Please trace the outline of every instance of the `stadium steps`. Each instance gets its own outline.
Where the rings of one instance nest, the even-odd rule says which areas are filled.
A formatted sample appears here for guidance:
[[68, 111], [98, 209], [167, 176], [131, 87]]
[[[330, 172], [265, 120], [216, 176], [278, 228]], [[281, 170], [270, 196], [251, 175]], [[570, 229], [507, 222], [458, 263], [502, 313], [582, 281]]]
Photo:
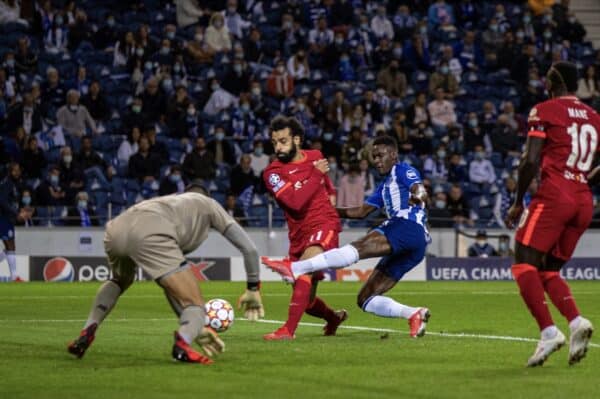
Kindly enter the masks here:
[[587, 40], [592, 42], [596, 49], [600, 48], [600, 0], [571, 0], [570, 5], [570, 9], [574, 11], [578, 19], [584, 26], [587, 31]]

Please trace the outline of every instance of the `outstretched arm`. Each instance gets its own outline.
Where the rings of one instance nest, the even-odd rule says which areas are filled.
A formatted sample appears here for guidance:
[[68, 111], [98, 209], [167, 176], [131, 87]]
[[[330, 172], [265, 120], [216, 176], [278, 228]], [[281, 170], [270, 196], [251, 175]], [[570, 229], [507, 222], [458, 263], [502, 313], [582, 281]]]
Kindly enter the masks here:
[[366, 203], [359, 207], [345, 208], [336, 208], [336, 212], [337, 211], [340, 218], [357, 219], [362, 219], [378, 208]]

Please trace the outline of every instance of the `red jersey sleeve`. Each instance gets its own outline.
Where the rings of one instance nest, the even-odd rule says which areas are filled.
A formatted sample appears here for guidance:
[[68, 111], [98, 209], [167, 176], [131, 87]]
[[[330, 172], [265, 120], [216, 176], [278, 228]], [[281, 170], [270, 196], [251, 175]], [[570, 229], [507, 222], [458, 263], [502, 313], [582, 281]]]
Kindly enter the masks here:
[[291, 181], [284, 175], [280, 169], [276, 168], [267, 168], [263, 174], [264, 181], [267, 188], [275, 197], [278, 203], [283, 207], [297, 212], [303, 210], [318, 191], [320, 185], [325, 184], [325, 176], [315, 168], [306, 182], [297, 189]]
[[527, 120], [528, 128], [527, 137], [535, 137], [545, 139], [547, 136], [548, 130], [550, 123], [550, 117], [548, 108], [543, 102], [542, 104], [538, 104], [533, 107], [530, 112]]
[[337, 191], [331, 180], [327, 174], [325, 174], [324, 177], [325, 181], [324, 182], [326, 190], [329, 196], [330, 195], [337, 195]]

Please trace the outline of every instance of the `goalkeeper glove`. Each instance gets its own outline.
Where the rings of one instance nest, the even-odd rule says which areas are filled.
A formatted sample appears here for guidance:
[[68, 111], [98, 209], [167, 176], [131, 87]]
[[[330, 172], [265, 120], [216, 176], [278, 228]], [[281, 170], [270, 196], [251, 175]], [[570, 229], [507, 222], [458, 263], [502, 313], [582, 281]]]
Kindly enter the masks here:
[[213, 357], [221, 353], [225, 350], [225, 346], [224, 342], [220, 339], [218, 335], [213, 329], [208, 327], [204, 327], [201, 332], [198, 336], [195, 341], [202, 349], [205, 354], [210, 357]]
[[244, 313], [245, 318], [251, 321], [255, 321], [259, 319], [264, 317], [264, 310], [259, 290], [255, 290], [247, 289], [240, 297], [238, 300], [238, 309], [241, 309]]

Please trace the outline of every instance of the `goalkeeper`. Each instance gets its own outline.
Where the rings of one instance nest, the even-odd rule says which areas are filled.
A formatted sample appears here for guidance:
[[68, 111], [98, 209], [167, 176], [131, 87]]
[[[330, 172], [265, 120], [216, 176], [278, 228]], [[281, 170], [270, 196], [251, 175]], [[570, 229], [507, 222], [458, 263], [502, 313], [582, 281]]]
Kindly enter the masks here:
[[[104, 245], [113, 277], [99, 288], [87, 320], [79, 337], [67, 346], [70, 353], [81, 358], [94, 340], [97, 328], [111, 311], [119, 298], [134, 281], [136, 265], [140, 267], [162, 287], [168, 301], [179, 318], [179, 328], [175, 333], [172, 355], [176, 361], [207, 364], [213, 363], [210, 358], [224, 350], [224, 344], [213, 330], [204, 326], [205, 315], [204, 302], [197, 280], [188, 266], [184, 255], [196, 249], [208, 236], [211, 226], [242, 252], [247, 275], [247, 289], [238, 302], [248, 320], [256, 320], [265, 315], [259, 292], [260, 285], [258, 256], [256, 247], [245, 232], [223, 208], [220, 204], [208, 196], [205, 188], [200, 183], [191, 183], [185, 193], [154, 198], [135, 205], [108, 223], [104, 238]], [[202, 347], [204, 354], [198, 352], [190, 346], [194, 341]]]

